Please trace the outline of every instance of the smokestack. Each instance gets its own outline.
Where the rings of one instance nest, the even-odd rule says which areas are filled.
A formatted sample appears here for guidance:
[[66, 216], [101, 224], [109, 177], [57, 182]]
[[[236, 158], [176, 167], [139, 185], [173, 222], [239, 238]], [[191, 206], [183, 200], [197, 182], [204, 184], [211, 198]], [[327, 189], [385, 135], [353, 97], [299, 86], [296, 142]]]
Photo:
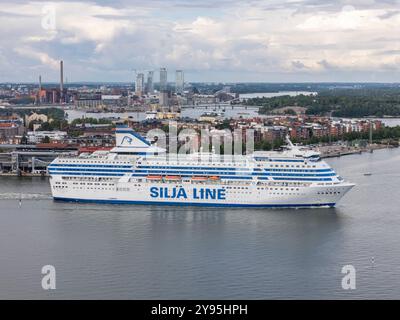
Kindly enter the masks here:
[[64, 87], [63, 78], [63, 62], [61, 59], [60, 64], [60, 103], [63, 103], [63, 91]]

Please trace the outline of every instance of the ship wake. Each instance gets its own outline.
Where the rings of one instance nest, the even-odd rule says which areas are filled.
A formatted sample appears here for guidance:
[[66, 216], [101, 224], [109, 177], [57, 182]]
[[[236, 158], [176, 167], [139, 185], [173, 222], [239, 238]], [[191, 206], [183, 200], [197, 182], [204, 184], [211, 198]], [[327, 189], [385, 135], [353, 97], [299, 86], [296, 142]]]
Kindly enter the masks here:
[[45, 193], [0, 193], [0, 199], [3, 200], [45, 200], [52, 199], [52, 198], [51, 194]]

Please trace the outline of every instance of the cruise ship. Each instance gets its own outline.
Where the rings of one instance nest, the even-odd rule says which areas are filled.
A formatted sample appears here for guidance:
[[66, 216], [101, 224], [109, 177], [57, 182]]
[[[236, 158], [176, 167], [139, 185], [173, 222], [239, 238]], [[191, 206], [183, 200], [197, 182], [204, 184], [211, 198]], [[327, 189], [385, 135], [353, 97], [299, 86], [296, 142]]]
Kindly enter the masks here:
[[52, 195], [55, 200], [123, 204], [235, 207], [333, 207], [355, 185], [344, 180], [325, 162], [321, 159], [319, 153], [293, 144], [287, 139], [288, 145], [281, 151], [256, 151], [250, 155], [230, 156], [218, 155], [212, 152], [201, 152], [184, 155], [174, 156], [167, 154], [165, 149], [151, 143], [130, 128], [120, 125], [116, 130], [116, 147], [108, 151], [97, 151], [91, 154], [84, 154], [74, 157], [58, 157], [48, 166]]

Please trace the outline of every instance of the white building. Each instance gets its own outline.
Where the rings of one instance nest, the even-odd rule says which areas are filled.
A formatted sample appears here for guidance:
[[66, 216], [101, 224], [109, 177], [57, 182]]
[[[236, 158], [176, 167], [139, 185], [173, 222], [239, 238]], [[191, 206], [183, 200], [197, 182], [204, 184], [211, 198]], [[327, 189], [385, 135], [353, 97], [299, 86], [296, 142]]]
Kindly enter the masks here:
[[50, 138], [50, 140], [55, 141], [61, 141], [67, 136], [67, 132], [61, 131], [30, 131], [28, 132], [27, 133], [28, 143], [36, 144], [37, 143], [41, 143], [44, 139], [46, 136]]

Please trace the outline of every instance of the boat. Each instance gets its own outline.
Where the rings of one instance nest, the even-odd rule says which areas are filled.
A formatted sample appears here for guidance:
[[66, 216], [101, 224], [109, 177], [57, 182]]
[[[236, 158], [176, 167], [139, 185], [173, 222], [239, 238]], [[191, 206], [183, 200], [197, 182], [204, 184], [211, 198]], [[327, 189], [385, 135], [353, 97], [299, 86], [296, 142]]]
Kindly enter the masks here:
[[208, 179], [207, 177], [201, 176], [193, 176], [191, 179], [194, 181], [207, 181]]
[[179, 176], [165, 176], [165, 180], [175, 181], [177, 180], [181, 180], [181, 177]]
[[288, 208], [334, 207], [343, 196], [355, 185], [343, 179], [321, 158], [318, 152], [294, 145], [287, 136], [287, 145], [280, 151], [257, 151], [247, 155], [223, 156], [210, 152], [199, 152], [171, 157], [165, 149], [153, 144], [127, 126], [116, 126], [116, 146], [109, 151], [101, 150], [89, 154], [67, 157], [57, 157], [48, 167], [48, 172], [52, 195], [55, 201], [93, 202], [104, 203], [194, 206]]
[[149, 180], [162, 180], [162, 176], [154, 176], [150, 175], [146, 177], [148, 181]]

